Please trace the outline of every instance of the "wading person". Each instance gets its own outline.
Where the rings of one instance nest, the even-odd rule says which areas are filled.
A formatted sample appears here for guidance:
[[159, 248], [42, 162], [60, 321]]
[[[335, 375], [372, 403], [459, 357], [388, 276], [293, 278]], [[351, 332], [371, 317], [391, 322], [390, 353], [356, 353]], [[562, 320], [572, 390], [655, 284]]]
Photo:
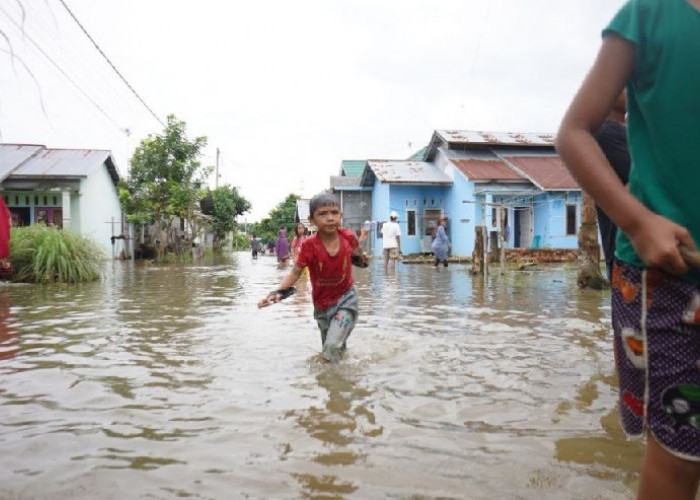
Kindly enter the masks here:
[[[594, 63], [563, 118], [557, 137], [557, 148], [563, 160], [583, 189], [587, 191], [619, 228], [612, 277], [612, 309], [616, 365], [619, 377], [621, 423], [628, 435], [647, 436], [638, 494], [639, 499], [695, 499], [700, 475], [700, 370], [697, 365], [700, 358], [700, 271], [688, 267], [683, 257], [684, 248], [694, 250], [700, 238], [700, 214], [697, 203], [700, 184], [700, 0], [630, 0], [623, 6], [603, 32], [603, 42]], [[593, 136], [626, 85], [628, 141], [631, 165], [628, 190], [616, 174]]]
[[291, 244], [292, 260], [295, 261], [296, 257], [299, 253], [303, 242], [307, 237], [307, 231], [305, 226], [302, 222], [298, 222], [295, 227], [295, 235], [293, 239]]
[[441, 262], [444, 267], [448, 267], [448, 262], [447, 258], [448, 250], [452, 246], [446, 233], [445, 227], [447, 221], [445, 216], [439, 218], [431, 248], [434, 254], [435, 258], [434, 266], [437, 267]]
[[390, 214], [390, 221], [383, 224], [381, 229], [383, 245], [383, 263], [385, 272], [390, 267], [395, 266], [400, 254], [400, 228], [397, 221], [398, 219], [398, 214], [393, 211]]
[[289, 256], [289, 242], [288, 244], [286, 229], [281, 227], [278, 232], [278, 236], [275, 245], [275, 251], [279, 267], [286, 267], [288, 262]]
[[263, 307], [281, 300], [285, 291], [291, 288], [298, 280], [304, 268], [308, 268], [312, 289], [312, 298], [314, 305], [314, 317], [321, 333], [322, 347], [322, 355], [328, 362], [339, 362], [346, 347], [346, 342], [356, 323], [358, 315], [358, 299], [352, 276], [352, 267], [353, 261], [362, 267], [367, 266], [367, 258], [359, 244], [356, 234], [351, 230], [340, 227], [342, 215], [337, 199], [331, 194], [320, 194], [311, 199], [309, 221], [317, 227], [317, 232], [305, 240], [291, 270], [279, 285], [278, 289], [259, 301], [257, 307]]

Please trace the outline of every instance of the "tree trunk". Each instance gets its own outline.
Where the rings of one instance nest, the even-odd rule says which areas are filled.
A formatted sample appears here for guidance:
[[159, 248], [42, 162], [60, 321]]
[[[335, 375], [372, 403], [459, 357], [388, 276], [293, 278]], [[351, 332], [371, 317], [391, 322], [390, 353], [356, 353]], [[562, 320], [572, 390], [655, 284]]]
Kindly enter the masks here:
[[581, 223], [578, 235], [578, 286], [582, 288], [602, 289], [607, 288], [609, 284], [601, 272], [600, 265], [600, 246], [598, 240], [598, 230], [596, 209], [592, 198], [586, 193], [582, 191], [582, 200]]

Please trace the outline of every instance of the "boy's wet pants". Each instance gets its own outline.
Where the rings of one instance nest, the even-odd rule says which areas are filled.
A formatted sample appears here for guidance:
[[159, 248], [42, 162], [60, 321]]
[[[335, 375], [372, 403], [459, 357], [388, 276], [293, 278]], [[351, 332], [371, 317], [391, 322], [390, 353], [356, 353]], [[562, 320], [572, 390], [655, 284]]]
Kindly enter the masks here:
[[358, 311], [358, 299], [356, 289], [353, 287], [341, 297], [337, 303], [327, 309], [320, 309], [314, 308], [314, 315], [321, 333], [323, 348], [322, 354], [325, 359], [334, 363], [339, 362], [346, 347], [346, 342], [357, 321]]

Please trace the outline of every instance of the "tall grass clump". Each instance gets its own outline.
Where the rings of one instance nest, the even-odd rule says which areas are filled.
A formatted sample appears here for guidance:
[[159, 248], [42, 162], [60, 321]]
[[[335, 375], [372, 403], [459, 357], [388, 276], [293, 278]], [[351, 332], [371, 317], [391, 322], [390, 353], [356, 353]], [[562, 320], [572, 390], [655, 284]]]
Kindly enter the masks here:
[[98, 245], [88, 238], [74, 234], [67, 230], [37, 224], [32, 226], [12, 229], [10, 241], [11, 280], [16, 282], [49, 283], [59, 282], [66, 283], [74, 283], [94, 281], [101, 277], [104, 254]]

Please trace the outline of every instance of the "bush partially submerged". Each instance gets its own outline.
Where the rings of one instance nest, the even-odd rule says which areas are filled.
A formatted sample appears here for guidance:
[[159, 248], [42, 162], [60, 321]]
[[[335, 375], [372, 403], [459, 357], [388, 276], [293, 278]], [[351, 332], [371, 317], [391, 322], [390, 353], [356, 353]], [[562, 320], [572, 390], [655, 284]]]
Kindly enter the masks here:
[[18, 282], [49, 283], [54, 282], [74, 283], [94, 281], [101, 277], [104, 254], [95, 242], [83, 236], [75, 235], [69, 231], [46, 226], [41, 223], [33, 226], [12, 229], [10, 241], [11, 280]]

